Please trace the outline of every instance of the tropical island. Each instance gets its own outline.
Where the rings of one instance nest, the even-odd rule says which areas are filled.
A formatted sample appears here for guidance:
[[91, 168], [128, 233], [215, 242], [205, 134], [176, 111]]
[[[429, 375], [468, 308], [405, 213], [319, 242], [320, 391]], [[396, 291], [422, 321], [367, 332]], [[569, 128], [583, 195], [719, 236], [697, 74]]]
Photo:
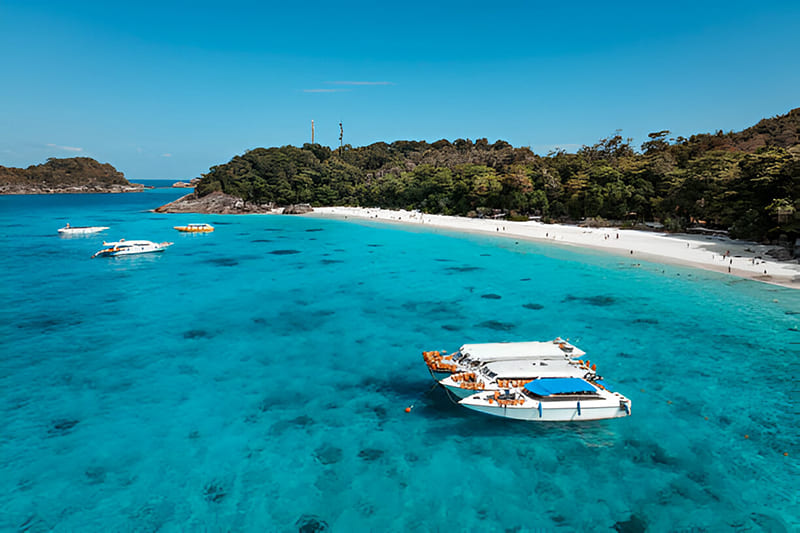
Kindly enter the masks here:
[[581, 223], [597, 226], [654, 227], [671, 232], [697, 231], [725, 233], [729, 237], [790, 246], [800, 235], [800, 107], [782, 116], [766, 119], [740, 132], [704, 134], [673, 138], [667, 130], [651, 133], [638, 150], [618, 132], [572, 154], [559, 149], [541, 157], [526, 147], [516, 148], [501, 140], [412, 141], [381, 142], [362, 147], [343, 146], [333, 149], [317, 144], [252, 149], [226, 163], [213, 167], [198, 182], [194, 193], [157, 210], [165, 212], [266, 213], [280, 206], [358, 206], [477, 218], [502, 218], [513, 221], [535, 218], [544, 222]]
[[124, 175], [108, 163], [102, 164], [91, 158], [83, 157], [61, 159], [49, 158], [46, 163], [30, 166], [24, 169], [0, 166], [0, 194], [42, 194], [65, 193], [107, 193], [140, 192], [144, 189], [143, 185], [129, 182]]

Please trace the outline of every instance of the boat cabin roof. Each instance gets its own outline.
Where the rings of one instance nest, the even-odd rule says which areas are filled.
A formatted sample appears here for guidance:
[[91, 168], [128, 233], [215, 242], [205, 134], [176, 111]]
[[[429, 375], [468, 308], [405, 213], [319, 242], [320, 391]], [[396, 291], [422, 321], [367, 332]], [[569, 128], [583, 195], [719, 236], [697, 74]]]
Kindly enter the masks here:
[[565, 375], [578, 374], [582, 375], [587, 371], [582, 369], [575, 364], [570, 364], [570, 361], [562, 356], [562, 359], [529, 359], [500, 361], [485, 363], [483, 366], [489, 373], [501, 378], [528, 378], [544, 374], [552, 374]]
[[597, 389], [584, 380], [579, 378], [570, 377], [568, 378], [540, 378], [527, 383], [524, 388], [529, 391], [539, 396], [549, 396], [555, 394], [570, 394], [586, 392], [596, 393]]
[[[554, 341], [538, 341], [507, 343], [464, 344], [460, 349], [461, 353], [468, 356], [472, 359], [478, 359], [485, 362], [489, 361], [516, 360], [534, 357], [545, 359], [562, 359], [568, 357], [578, 357], [586, 354], [583, 351], [564, 341], [558, 340]], [[563, 343], [565, 349], [560, 348]]]

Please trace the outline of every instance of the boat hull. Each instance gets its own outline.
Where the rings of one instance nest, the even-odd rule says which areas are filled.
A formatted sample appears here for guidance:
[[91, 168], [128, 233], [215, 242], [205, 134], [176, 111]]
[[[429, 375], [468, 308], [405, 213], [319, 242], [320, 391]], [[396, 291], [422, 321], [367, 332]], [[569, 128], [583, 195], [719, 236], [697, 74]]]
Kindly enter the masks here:
[[452, 373], [450, 372], [433, 370], [429, 368], [429, 371], [435, 381], [439, 382], [444, 379], [452, 375]]
[[463, 388], [457, 386], [449, 385], [442, 384], [446, 390], [456, 397], [462, 399], [475, 394], [475, 390], [465, 389], [461, 389]]
[[110, 228], [108, 227], [71, 227], [67, 228], [62, 228], [58, 229], [58, 233], [65, 235], [78, 235], [91, 234], [101, 232]]
[[111, 257], [131, 255], [138, 255], [142, 254], [163, 252], [166, 248], [162, 248], [158, 249], [154, 249], [135, 251], [127, 251], [105, 252], [101, 252], [96, 255], [96, 257]]
[[541, 415], [537, 405], [509, 406], [502, 406], [459, 402], [470, 409], [490, 415], [518, 420], [538, 422], [553, 422], [597, 420], [624, 417], [629, 416], [629, 410], [618, 404], [593, 406], [582, 403], [579, 415], [576, 402], [564, 402], [572, 405], [562, 405], [556, 406], [548, 405], [548, 402], [543, 402]]
[[176, 226], [173, 228], [181, 232], [190, 233], [209, 233], [214, 231], [214, 227], [196, 227], [180, 226]]

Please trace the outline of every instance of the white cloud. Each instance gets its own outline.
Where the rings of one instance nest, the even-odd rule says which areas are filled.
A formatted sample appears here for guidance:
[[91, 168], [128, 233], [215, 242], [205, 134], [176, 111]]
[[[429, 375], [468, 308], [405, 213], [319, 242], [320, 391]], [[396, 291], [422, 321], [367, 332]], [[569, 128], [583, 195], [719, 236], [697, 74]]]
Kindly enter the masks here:
[[47, 146], [50, 147], [65, 151], [76, 152], [82, 152], [84, 148], [57, 145], [52, 143], [48, 143]]
[[349, 89], [304, 89], [303, 92], [308, 93], [325, 93], [344, 92], [348, 92], [351, 90]]
[[326, 84], [341, 85], [367, 86], [390, 85], [394, 85], [394, 82], [384, 81], [327, 81]]
[[166, 153], [162, 154], [162, 157], [172, 157], [172, 154], [170, 153]]

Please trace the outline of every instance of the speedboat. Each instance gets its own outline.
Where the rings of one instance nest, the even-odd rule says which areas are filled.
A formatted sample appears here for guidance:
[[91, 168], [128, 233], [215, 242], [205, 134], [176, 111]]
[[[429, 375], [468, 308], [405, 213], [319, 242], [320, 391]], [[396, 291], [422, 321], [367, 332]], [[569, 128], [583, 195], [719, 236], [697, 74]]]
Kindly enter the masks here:
[[460, 400], [460, 404], [470, 409], [495, 416], [526, 421], [569, 421], [596, 420], [629, 416], [631, 412], [631, 401], [619, 393], [611, 391], [600, 381], [593, 382], [577, 377], [540, 377], [526, 383], [524, 386], [492, 391], [478, 392]]
[[172, 242], [166, 242], [156, 243], [145, 240], [129, 240], [121, 239], [116, 242], [103, 242], [105, 248], [95, 253], [92, 257], [107, 257], [125, 255], [141, 254], [145, 253], [160, 252], [164, 251], [167, 247], [173, 244]]
[[597, 373], [597, 367], [589, 361], [566, 359], [549, 359], [529, 357], [525, 359], [504, 361], [486, 362], [469, 371], [454, 373], [438, 382], [452, 395], [459, 399], [472, 395], [477, 391], [488, 391], [500, 390], [511, 387], [521, 387], [539, 377], [579, 377], [591, 381], [603, 380]]
[[174, 226], [174, 229], [183, 232], [200, 233], [213, 232], [215, 228], [209, 224], [205, 223], [193, 223], [183, 226]]
[[455, 373], [474, 371], [486, 362], [516, 361], [533, 359], [542, 360], [566, 361], [583, 356], [586, 353], [559, 337], [551, 341], [540, 341], [505, 343], [464, 344], [458, 351], [451, 355], [445, 355], [445, 352], [435, 351], [423, 352], [423, 357], [431, 374], [436, 381], [440, 381]]
[[68, 223], [65, 227], [58, 229], [58, 233], [66, 235], [73, 235], [88, 234], [97, 233], [109, 229], [109, 227], [97, 226], [82, 226], [76, 227], [72, 226]]

